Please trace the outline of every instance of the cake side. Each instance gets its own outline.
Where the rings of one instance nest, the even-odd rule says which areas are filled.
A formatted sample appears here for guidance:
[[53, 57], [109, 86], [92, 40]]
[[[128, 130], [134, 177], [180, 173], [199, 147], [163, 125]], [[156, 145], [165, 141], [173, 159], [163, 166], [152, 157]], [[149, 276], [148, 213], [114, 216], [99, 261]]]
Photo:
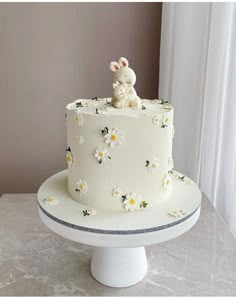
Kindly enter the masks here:
[[127, 108], [117, 109], [111, 105], [111, 98], [94, 98], [92, 99], [80, 99], [68, 105], [66, 113], [68, 146], [66, 156], [68, 164], [68, 191], [73, 198], [86, 206], [98, 209], [115, 210], [134, 210], [146, 207], [155, 207], [163, 199], [167, 198], [172, 192], [171, 178], [169, 172], [173, 169], [172, 153], [173, 123], [173, 107], [162, 100], [141, 100], [142, 109]]

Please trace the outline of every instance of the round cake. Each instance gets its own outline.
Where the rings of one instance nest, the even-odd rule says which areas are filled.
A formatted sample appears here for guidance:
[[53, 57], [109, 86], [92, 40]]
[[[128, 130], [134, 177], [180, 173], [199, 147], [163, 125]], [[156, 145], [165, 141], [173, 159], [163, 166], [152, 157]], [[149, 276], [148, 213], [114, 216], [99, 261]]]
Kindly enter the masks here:
[[94, 214], [97, 209], [112, 211], [131, 211], [143, 209], [147, 207], [155, 207], [163, 200], [170, 196], [172, 189], [171, 173], [173, 168], [172, 151], [172, 140], [174, 132], [173, 121], [173, 108], [167, 101], [142, 99], [138, 96], [134, 87], [136, 80], [135, 72], [129, 66], [129, 61], [125, 58], [121, 57], [118, 62], [110, 62], [110, 69], [113, 73], [113, 98], [107, 98], [79, 99], [66, 106], [66, 115], [68, 146], [66, 150], [66, 159], [68, 163], [68, 191], [73, 198], [82, 204], [94, 209], [84, 210], [84, 215]]
[[138, 210], [148, 207], [156, 207], [161, 200], [168, 198], [172, 191], [171, 172], [173, 167], [172, 152], [172, 140], [174, 132], [173, 121], [173, 107], [163, 100], [152, 100], [142, 99], [140, 108], [132, 107], [117, 108], [112, 105], [112, 98], [93, 98], [91, 99], [79, 99], [66, 106], [66, 119], [68, 146], [66, 150], [66, 158], [68, 165], [68, 191], [74, 199], [90, 208], [117, 211], [129, 211]]

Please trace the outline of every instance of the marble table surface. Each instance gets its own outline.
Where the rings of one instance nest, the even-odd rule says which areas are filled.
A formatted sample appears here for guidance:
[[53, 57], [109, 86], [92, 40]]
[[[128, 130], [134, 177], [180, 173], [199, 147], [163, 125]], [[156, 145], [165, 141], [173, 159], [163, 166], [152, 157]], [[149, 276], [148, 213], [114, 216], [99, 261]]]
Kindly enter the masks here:
[[91, 247], [69, 241], [51, 232], [40, 220], [38, 215], [36, 194], [4, 194], [0, 199], [0, 296], [50, 296], [73, 295], [114, 296], [118, 295], [133, 296], [170, 296], [174, 295], [183, 296], [236, 296], [236, 242], [227, 228], [206, 197], [203, 197], [202, 210], [200, 218], [196, 225], [188, 232], [176, 239], [157, 245], [151, 246], [146, 248], [148, 260], [148, 272], [144, 280], [136, 285], [125, 289], [110, 288], [98, 283], [90, 274]]

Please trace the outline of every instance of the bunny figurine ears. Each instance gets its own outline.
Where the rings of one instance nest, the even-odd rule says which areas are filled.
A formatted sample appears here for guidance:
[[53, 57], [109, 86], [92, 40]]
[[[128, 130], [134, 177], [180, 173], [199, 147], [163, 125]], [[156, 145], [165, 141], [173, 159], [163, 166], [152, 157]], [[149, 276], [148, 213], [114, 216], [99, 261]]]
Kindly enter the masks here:
[[111, 62], [110, 65], [110, 69], [112, 72], [116, 72], [118, 70], [122, 67], [128, 67], [129, 65], [129, 63], [127, 59], [123, 57], [121, 57], [118, 62], [119, 63], [115, 62]]

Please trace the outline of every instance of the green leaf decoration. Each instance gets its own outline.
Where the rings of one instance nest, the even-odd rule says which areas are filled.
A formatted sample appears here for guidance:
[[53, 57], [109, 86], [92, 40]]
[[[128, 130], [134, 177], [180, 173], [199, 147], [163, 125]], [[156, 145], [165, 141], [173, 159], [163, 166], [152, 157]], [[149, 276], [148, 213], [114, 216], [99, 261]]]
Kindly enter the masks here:
[[76, 107], [78, 108], [79, 107], [83, 107], [82, 103], [80, 102], [76, 102]]
[[150, 161], [146, 160], [146, 164], [145, 167], [148, 167], [150, 163]]
[[84, 216], [89, 216], [90, 214], [89, 215], [88, 210], [84, 210], [82, 211]]
[[110, 155], [109, 157], [108, 155], [108, 159], [111, 159]]
[[98, 109], [96, 107], [96, 112], [94, 113], [99, 114]]
[[167, 172], [169, 173], [167, 174], [173, 174], [173, 171], [171, 170]]
[[160, 99], [161, 103], [159, 104], [163, 105], [169, 102], [167, 101], [169, 100], [161, 99]]
[[185, 177], [184, 175], [182, 176], [178, 176], [180, 175], [176, 176], [176, 178], [182, 181], [184, 181]]
[[102, 160], [101, 159], [97, 162], [100, 164], [102, 164]]
[[106, 136], [104, 135], [108, 134], [108, 129], [109, 131], [108, 127], [103, 127], [105, 128], [101, 130], [103, 136]]
[[67, 147], [66, 150], [67, 152], [71, 152], [71, 151], [70, 147]]
[[123, 203], [126, 199], [126, 195], [124, 195], [120, 196], [122, 197], [122, 201]]
[[142, 106], [142, 110], [146, 110], [147, 109], [143, 104]]
[[166, 124], [162, 124], [161, 128], [166, 128], [168, 126]]
[[98, 101], [98, 97], [92, 97], [91, 100], [93, 100]]
[[75, 190], [76, 192], [80, 192], [80, 189], [76, 188]]
[[65, 113], [65, 118], [67, 118], [67, 113]]
[[142, 201], [140, 205], [141, 208], [146, 208], [148, 204], [146, 201]]

